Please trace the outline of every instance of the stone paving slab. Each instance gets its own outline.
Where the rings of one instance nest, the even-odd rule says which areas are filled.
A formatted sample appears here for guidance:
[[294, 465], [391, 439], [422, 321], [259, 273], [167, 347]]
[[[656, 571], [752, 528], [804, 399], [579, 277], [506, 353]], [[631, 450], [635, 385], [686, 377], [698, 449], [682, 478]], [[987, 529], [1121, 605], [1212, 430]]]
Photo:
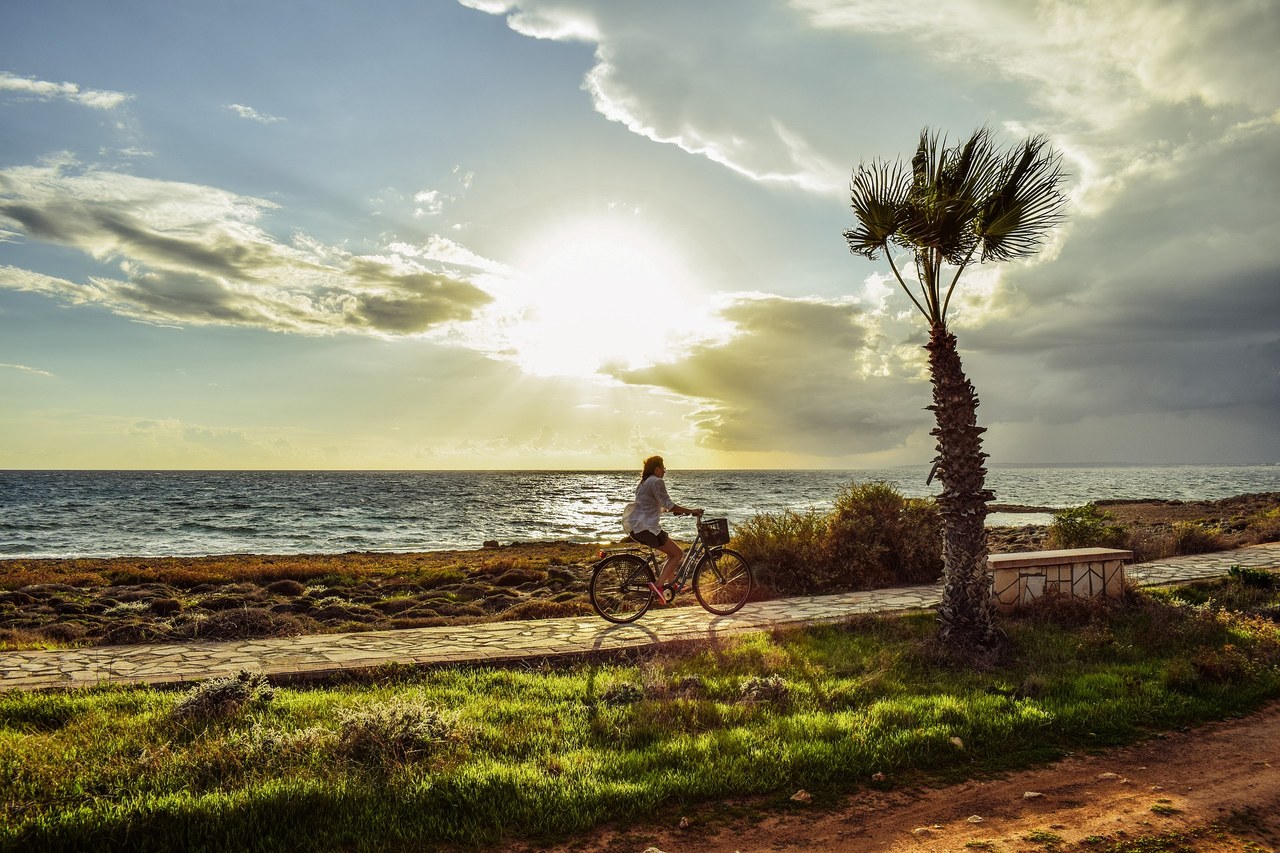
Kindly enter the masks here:
[[[248, 669], [281, 679], [355, 672], [389, 664], [433, 665], [498, 662], [640, 648], [670, 642], [719, 639], [774, 627], [835, 622], [854, 614], [932, 609], [941, 602], [941, 583], [819, 596], [788, 598], [750, 604], [732, 616], [715, 616], [697, 606], [688, 592], [682, 598], [693, 606], [655, 607], [631, 625], [613, 625], [593, 616], [327, 635], [233, 641], [0, 652], [0, 691], [89, 687], [105, 683], [168, 685], [191, 683]], [[1145, 587], [1222, 576], [1233, 566], [1280, 570], [1280, 542], [1227, 552], [1187, 556], [1125, 567], [1129, 580]]]

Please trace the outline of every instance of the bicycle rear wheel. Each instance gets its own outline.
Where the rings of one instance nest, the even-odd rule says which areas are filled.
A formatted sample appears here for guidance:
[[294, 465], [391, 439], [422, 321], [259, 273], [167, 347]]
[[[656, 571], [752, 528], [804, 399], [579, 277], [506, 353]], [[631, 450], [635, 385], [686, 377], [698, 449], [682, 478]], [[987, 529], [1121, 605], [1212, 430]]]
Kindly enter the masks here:
[[592, 574], [589, 589], [591, 605], [602, 618], [615, 623], [628, 623], [636, 620], [647, 611], [654, 597], [647, 584], [654, 578], [647, 562], [638, 556], [630, 554], [621, 554], [606, 559], [597, 565]]
[[693, 588], [698, 601], [705, 610], [718, 615], [728, 615], [737, 611], [747, 602], [753, 587], [753, 577], [749, 566], [741, 554], [727, 549], [714, 549], [706, 554], [698, 563], [693, 576]]

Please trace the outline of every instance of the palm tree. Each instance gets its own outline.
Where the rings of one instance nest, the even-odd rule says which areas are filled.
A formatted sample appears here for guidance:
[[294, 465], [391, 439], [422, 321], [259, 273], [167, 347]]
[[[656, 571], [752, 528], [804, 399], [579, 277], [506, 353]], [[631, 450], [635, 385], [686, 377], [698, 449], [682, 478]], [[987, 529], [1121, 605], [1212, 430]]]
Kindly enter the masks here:
[[[990, 591], [986, 570], [985, 504], [995, 496], [985, 488], [985, 457], [976, 418], [978, 396], [963, 371], [956, 341], [947, 326], [947, 310], [959, 277], [970, 264], [1023, 258], [1036, 254], [1046, 233], [1061, 220], [1065, 200], [1061, 155], [1052, 150], [1044, 136], [1035, 136], [1007, 149], [999, 149], [986, 128], [975, 131], [968, 140], [951, 148], [926, 127], [910, 164], [879, 160], [856, 167], [851, 184], [852, 206], [859, 224], [843, 233], [852, 252], [873, 260], [883, 253], [900, 285], [929, 323], [928, 359], [932, 382], [938, 456], [933, 467], [944, 488], [937, 499], [944, 523], [944, 590], [940, 613], [940, 637], [949, 644], [988, 648], [995, 639]], [[905, 280], [892, 253], [896, 247], [912, 254], [916, 269], [915, 289]]]

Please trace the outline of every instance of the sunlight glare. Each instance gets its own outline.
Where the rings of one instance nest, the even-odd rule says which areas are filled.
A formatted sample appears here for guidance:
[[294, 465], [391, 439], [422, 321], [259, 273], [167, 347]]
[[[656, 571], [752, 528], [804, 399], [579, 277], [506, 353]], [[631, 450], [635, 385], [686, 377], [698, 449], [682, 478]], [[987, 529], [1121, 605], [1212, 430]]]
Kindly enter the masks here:
[[607, 364], [633, 368], [668, 359], [694, 340], [706, 338], [711, 324], [706, 297], [677, 253], [660, 237], [630, 222], [595, 220], [570, 225], [542, 236], [520, 259], [516, 268], [527, 271], [513, 295], [518, 319], [507, 330], [515, 360], [529, 373], [545, 376], [590, 376]]

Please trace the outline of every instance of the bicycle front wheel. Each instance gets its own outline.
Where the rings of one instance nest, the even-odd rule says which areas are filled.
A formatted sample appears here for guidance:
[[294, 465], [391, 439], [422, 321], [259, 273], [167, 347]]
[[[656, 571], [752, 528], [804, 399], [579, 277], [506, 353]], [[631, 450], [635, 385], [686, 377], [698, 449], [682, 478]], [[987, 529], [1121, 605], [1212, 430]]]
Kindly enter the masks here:
[[749, 566], [743, 557], [735, 551], [724, 549], [716, 549], [709, 552], [699, 561], [693, 576], [693, 588], [697, 599], [704, 609], [718, 615], [727, 615], [738, 611], [747, 602], [753, 587], [753, 577]]
[[633, 622], [646, 612], [654, 597], [647, 584], [654, 578], [647, 562], [638, 556], [630, 554], [621, 554], [609, 558], [598, 564], [592, 574], [589, 587], [591, 605], [600, 616], [610, 622], [619, 623]]

